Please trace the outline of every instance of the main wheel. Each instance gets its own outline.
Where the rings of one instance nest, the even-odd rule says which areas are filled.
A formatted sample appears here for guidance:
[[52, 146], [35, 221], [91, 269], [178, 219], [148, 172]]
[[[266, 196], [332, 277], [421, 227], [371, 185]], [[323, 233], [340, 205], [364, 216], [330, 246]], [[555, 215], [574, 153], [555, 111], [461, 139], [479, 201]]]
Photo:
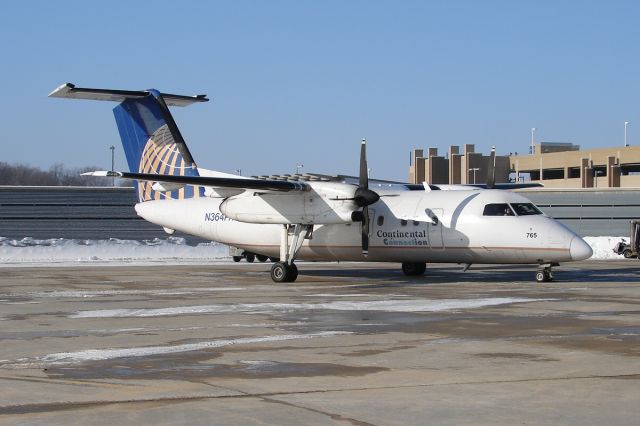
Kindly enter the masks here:
[[295, 281], [298, 275], [298, 271], [295, 264], [289, 265], [285, 263], [281, 262], [277, 262], [272, 265], [270, 274], [273, 281], [276, 282], [291, 282]]
[[633, 254], [631, 250], [629, 249], [625, 249], [623, 252], [623, 257], [627, 259], [629, 259], [633, 257]]
[[255, 255], [252, 253], [246, 253], [245, 256], [246, 261], [250, 263], [253, 263], [255, 260]]
[[264, 263], [265, 262], [268, 260], [268, 257], [263, 255], [256, 255], [256, 259], [260, 262]]
[[426, 270], [426, 262], [402, 262], [402, 270], [405, 275], [410, 276], [416, 276], [423, 275]]
[[291, 275], [289, 283], [290, 282], [295, 282], [298, 276], [298, 269], [294, 262], [290, 265]]
[[233, 256], [232, 258], [234, 262], [240, 262], [242, 258], [241, 256]]

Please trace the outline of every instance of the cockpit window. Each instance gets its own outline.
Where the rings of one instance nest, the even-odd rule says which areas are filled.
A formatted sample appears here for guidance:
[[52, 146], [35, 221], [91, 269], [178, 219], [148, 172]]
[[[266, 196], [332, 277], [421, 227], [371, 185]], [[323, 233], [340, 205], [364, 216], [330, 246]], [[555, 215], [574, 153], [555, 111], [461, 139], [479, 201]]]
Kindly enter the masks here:
[[511, 205], [515, 211], [518, 216], [531, 215], [541, 215], [542, 213], [536, 206], [531, 203], [511, 203]]
[[483, 216], [515, 216], [513, 211], [508, 204], [504, 203], [497, 203], [495, 204], [487, 204], [484, 209]]

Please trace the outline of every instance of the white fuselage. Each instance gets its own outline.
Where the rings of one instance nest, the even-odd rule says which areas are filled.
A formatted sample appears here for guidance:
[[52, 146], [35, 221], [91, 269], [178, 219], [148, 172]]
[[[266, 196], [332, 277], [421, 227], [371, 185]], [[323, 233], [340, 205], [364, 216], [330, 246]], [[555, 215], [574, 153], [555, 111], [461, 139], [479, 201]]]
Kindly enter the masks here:
[[[538, 264], [581, 260], [591, 256], [591, 249], [581, 238], [557, 221], [545, 215], [503, 216], [487, 216], [483, 214], [486, 205], [493, 203], [531, 203], [526, 198], [508, 191], [490, 190], [429, 191], [386, 191], [376, 189], [382, 198], [369, 207], [371, 220], [369, 232], [370, 238], [369, 255], [365, 258], [361, 250], [361, 223], [357, 222], [314, 226], [312, 238], [305, 241], [297, 256], [301, 260], [349, 261], [422, 262], [481, 263], [529, 263]], [[165, 227], [244, 249], [254, 253], [279, 258], [282, 225], [246, 223], [230, 219], [219, 211], [224, 198], [207, 198], [149, 201], [135, 205], [137, 213], [146, 220]]]

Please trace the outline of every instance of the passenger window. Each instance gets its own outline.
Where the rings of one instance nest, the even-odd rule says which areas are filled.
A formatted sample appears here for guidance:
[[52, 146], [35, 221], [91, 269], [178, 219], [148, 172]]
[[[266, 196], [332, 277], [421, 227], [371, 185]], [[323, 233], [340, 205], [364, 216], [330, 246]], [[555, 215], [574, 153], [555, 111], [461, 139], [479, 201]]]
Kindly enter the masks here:
[[419, 226], [420, 222], [419, 224], [419, 221], [415, 221], [414, 219], [413, 224], [415, 226]]
[[514, 213], [507, 203], [497, 203], [495, 204], [487, 204], [484, 209], [483, 216], [514, 216]]
[[533, 215], [541, 215], [542, 213], [536, 206], [531, 203], [511, 203], [511, 205], [515, 211], [518, 216]]
[[407, 220], [403, 220], [405, 219], [401, 220], [401, 226], [406, 226], [407, 224]]
[[377, 220], [377, 224], [379, 227], [383, 226], [384, 222], [384, 216], [379, 216]]

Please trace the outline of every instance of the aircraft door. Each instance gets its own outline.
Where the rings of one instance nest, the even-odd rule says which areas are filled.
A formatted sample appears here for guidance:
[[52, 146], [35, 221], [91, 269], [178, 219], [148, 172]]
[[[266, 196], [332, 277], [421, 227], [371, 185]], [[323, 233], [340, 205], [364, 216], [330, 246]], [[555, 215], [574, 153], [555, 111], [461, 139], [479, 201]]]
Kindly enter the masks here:
[[427, 215], [432, 219], [428, 224], [429, 244], [432, 249], [444, 249], [443, 234], [443, 228], [442, 219], [444, 214], [444, 210], [440, 208], [431, 208], [426, 211]]

